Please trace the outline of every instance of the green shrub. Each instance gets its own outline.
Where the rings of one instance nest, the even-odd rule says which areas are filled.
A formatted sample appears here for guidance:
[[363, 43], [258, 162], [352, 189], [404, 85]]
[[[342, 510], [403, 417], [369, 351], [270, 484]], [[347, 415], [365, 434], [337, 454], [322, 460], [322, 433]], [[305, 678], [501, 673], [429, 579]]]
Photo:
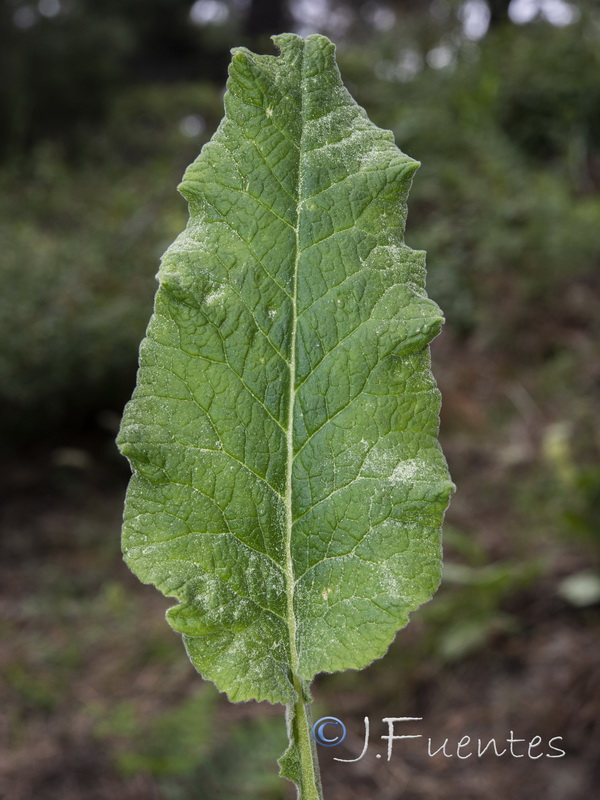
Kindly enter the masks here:
[[[110, 122], [91, 142], [85, 162], [72, 163], [55, 149], [41, 146], [27, 164], [3, 167], [2, 182], [6, 189], [0, 197], [0, 248], [3, 255], [0, 270], [3, 290], [0, 296], [0, 336], [5, 345], [0, 351], [0, 402], [4, 431], [37, 434], [45, 425], [109, 406], [119, 406], [130, 391], [136, 364], [138, 343], [148, 318], [160, 256], [185, 219], [185, 203], [173, 190], [187, 160], [210, 130], [221, 102], [218, 92], [210, 88], [183, 86], [141, 88], [123, 95], [115, 105]], [[191, 116], [199, 136], [186, 136], [180, 123]]]

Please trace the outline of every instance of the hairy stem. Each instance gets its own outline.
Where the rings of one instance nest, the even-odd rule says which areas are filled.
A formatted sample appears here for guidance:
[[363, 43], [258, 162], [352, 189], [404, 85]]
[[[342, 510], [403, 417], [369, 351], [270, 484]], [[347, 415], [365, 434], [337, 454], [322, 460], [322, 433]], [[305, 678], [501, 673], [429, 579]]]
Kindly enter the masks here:
[[299, 762], [298, 787], [298, 800], [323, 800], [321, 781], [315, 740], [312, 734], [312, 717], [310, 707], [310, 703], [305, 700], [303, 688], [300, 679], [294, 678], [294, 686], [298, 694], [298, 699], [295, 704], [288, 705], [288, 719], [290, 740], [294, 745]]

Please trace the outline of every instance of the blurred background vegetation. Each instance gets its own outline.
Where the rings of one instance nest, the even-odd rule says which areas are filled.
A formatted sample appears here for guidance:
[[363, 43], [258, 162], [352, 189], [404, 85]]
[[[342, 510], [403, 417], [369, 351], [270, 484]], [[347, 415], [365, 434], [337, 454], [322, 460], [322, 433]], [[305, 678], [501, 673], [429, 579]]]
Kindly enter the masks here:
[[[447, 517], [445, 578], [441, 590], [398, 637], [386, 658], [362, 672], [319, 678], [315, 712], [341, 717], [350, 731], [340, 758], [360, 753], [363, 716], [370, 716], [374, 743], [369, 756], [353, 765], [332, 761], [336, 751], [321, 752], [327, 800], [588, 799], [600, 781], [600, 614], [600, 350], [600, 3], [569, 0], [102, 0], [0, 0], [0, 434], [3, 441], [0, 686], [0, 796], [13, 800], [189, 800], [290, 798], [289, 788], [276, 774], [275, 758], [283, 748], [282, 710], [255, 704], [230, 705], [192, 671], [179, 641], [162, 620], [166, 602], [131, 577], [119, 558], [119, 518], [128, 472], [113, 443], [121, 409], [133, 386], [139, 342], [149, 317], [159, 257], [186, 221], [186, 205], [174, 190], [184, 170], [219, 123], [229, 48], [243, 43], [260, 52], [275, 52], [268, 36], [286, 30], [325, 33], [337, 42], [340, 67], [348, 87], [378, 125], [392, 129], [401, 148], [422, 162], [410, 198], [407, 243], [429, 253], [429, 292], [446, 312], [447, 326], [433, 346], [434, 370], [443, 394], [442, 440], [458, 490]], [[391, 763], [374, 760], [383, 716], [423, 716], [421, 732], [435, 740], [519, 736], [564, 737], [565, 759], [429, 758], [416, 740], [398, 748]]]

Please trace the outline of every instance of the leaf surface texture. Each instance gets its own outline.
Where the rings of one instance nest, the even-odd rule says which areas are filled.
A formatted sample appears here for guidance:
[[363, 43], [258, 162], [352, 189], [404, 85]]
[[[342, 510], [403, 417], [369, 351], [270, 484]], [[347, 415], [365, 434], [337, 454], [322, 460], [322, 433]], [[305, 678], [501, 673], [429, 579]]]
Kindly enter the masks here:
[[308, 683], [317, 672], [362, 667], [383, 654], [410, 612], [432, 596], [440, 577], [440, 527], [452, 486], [438, 441], [439, 394], [430, 371], [428, 343], [440, 330], [443, 315], [425, 293], [424, 255], [403, 245], [407, 193], [417, 163], [396, 148], [392, 134], [375, 126], [342, 86], [332, 45], [324, 36], [275, 36], [280, 56], [258, 56], [242, 48], [233, 52], [223, 123], [186, 173], [180, 189], [190, 205], [189, 225], [163, 256], [154, 312], [141, 348], [137, 387], [125, 412], [118, 443], [134, 468], [126, 503], [123, 544], [126, 561], [139, 578], [180, 601], [167, 614], [197, 669], [235, 701], [253, 699], [290, 703], [296, 697], [293, 675]]

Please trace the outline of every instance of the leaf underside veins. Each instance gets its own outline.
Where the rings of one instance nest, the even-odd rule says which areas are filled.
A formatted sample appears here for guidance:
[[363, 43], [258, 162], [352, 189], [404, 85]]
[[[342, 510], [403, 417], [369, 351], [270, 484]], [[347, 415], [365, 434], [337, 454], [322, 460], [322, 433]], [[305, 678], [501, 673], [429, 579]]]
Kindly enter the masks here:
[[236, 701], [252, 699], [291, 703], [317, 672], [361, 668], [384, 653], [410, 612], [432, 596], [440, 577], [440, 528], [452, 487], [438, 439], [439, 394], [430, 371], [428, 343], [441, 330], [442, 312], [425, 294], [424, 254], [403, 245], [406, 198], [417, 163], [396, 149], [392, 134], [373, 125], [342, 85], [331, 44], [325, 37], [274, 36], [280, 56], [258, 56], [244, 49], [234, 50], [222, 124], [186, 173], [180, 190], [191, 206], [188, 226], [163, 256], [154, 313], [141, 348], [137, 387], [125, 411], [118, 444], [134, 468], [126, 500], [123, 545], [126, 562], [139, 578], [181, 601], [167, 613], [170, 626], [183, 634], [187, 652], [198, 670]]

